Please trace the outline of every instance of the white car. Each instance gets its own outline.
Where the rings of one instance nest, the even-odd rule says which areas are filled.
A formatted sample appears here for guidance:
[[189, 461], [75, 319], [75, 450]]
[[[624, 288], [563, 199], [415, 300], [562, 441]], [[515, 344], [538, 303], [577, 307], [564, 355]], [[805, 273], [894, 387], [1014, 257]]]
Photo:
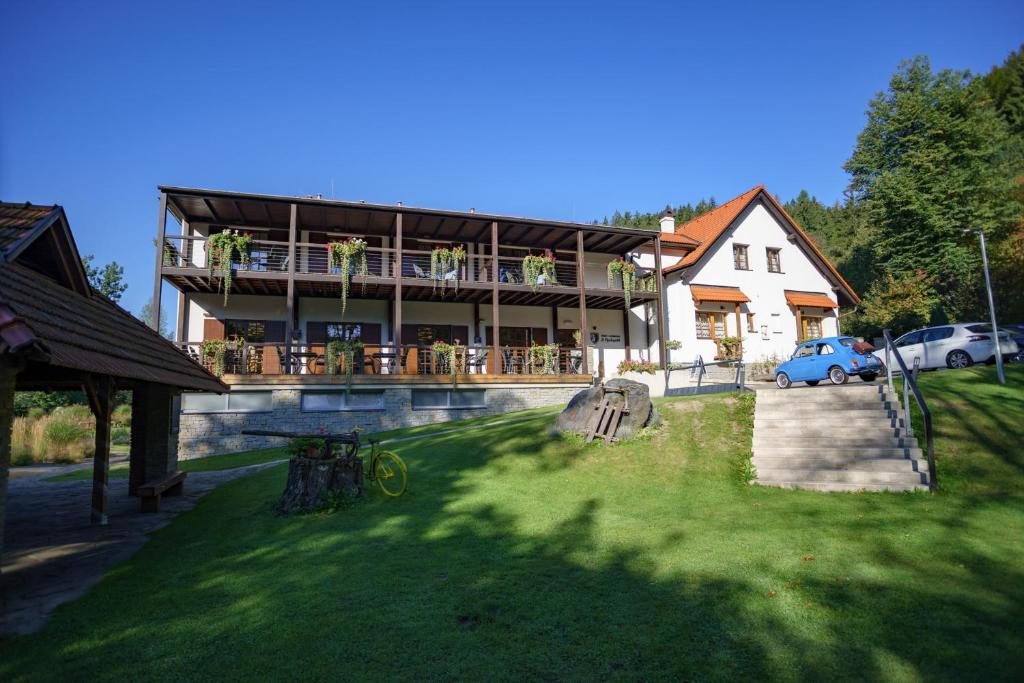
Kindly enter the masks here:
[[[894, 343], [908, 368], [912, 370], [915, 359], [919, 359], [920, 369], [949, 368], [964, 368], [979, 362], [994, 363], [995, 352], [990, 323], [958, 323], [927, 328], [910, 332], [896, 339]], [[1000, 352], [1007, 361], [1020, 350], [1007, 330], [999, 330]], [[875, 353], [891, 370], [898, 372], [898, 365], [894, 359], [889, 359], [887, 349], [882, 349]]]

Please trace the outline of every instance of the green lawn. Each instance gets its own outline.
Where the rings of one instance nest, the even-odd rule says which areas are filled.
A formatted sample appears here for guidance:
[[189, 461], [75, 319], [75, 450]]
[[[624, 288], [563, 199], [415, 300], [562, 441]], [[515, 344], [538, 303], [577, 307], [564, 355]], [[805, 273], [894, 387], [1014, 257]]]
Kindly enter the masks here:
[[[608, 447], [552, 439], [546, 432], [551, 416], [402, 443], [395, 447], [410, 465], [410, 492], [396, 501], [372, 494], [352, 508], [331, 514], [279, 518], [271, 510], [285, 480], [283, 465], [228, 483], [156, 535], [136, 556], [111, 572], [86, 597], [59, 609], [42, 633], [0, 644], [0, 680], [329, 680], [539, 679], [786, 680], [1018, 680], [1024, 667], [1024, 480], [1019, 459], [1024, 407], [964, 400], [977, 386], [971, 373], [949, 372], [923, 378], [926, 390], [965, 403], [961, 410], [998, 417], [1009, 434], [968, 448], [950, 442], [964, 429], [940, 428], [941, 477], [947, 490], [938, 494], [825, 494], [747, 486], [741, 475], [750, 444], [751, 405], [728, 395], [660, 402], [667, 426], [647, 441]], [[974, 476], [997, 479], [982, 486], [956, 480]], [[1024, 388], [1022, 373], [1015, 371], [1013, 392]], [[1016, 442], [1016, 450], [1002, 451], [1003, 438]]]

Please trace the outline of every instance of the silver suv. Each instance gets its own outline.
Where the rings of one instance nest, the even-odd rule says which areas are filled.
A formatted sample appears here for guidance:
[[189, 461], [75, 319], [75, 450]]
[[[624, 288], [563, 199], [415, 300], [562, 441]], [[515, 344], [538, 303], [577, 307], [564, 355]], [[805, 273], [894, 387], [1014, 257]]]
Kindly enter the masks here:
[[[895, 344], [908, 368], [913, 367], [915, 358], [920, 359], [920, 368], [964, 368], [979, 362], [995, 363], [995, 351], [991, 323], [960, 323], [927, 328], [910, 332], [895, 340]], [[998, 334], [1000, 351], [1007, 361], [1018, 353], [1019, 349], [1008, 330], [1000, 329]], [[884, 350], [875, 352], [890, 369], [894, 367]]]

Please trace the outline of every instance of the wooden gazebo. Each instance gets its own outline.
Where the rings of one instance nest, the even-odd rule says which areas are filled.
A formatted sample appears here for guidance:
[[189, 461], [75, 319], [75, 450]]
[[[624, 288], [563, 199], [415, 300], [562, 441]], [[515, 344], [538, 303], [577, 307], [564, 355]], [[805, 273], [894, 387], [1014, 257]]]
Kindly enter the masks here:
[[132, 406], [129, 491], [133, 496], [141, 484], [173, 473], [177, 465], [177, 432], [180, 392], [184, 389], [223, 393], [227, 387], [150, 328], [90, 287], [62, 207], [0, 203], [0, 553], [2, 549], [11, 442], [15, 390], [84, 390], [96, 419], [92, 507], [93, 523], [106, 523], [111, 414], [115, 390], [132, 389]]

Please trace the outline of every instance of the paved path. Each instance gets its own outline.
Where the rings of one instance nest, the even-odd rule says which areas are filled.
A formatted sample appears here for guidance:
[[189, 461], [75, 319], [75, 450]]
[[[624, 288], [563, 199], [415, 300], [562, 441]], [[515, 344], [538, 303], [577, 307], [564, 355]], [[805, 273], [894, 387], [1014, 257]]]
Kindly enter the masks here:
[[177, 515], [194, 507], [198, 500], [222, 483], [283, 462], [278, 461], [229, 470], [190, 473], [186, 481], [184, 496], [163, 498], [160, 513], [145, 514], [139, 513], [139, 499], [127, 495], [127, 479], [111, 479], [108, 526], [90, 525], [91, 481], [45, 482], [45, 478], [55, 474], [52, 468], [35, 475], [13, 479], [9, 482], [2, 572], [0, 576], [0, 634], [30, 633], [42, 627], [57, 606], [83, 595], [113, 566], [133, 555], [148, 539], [149, 534], [166, 525]]

